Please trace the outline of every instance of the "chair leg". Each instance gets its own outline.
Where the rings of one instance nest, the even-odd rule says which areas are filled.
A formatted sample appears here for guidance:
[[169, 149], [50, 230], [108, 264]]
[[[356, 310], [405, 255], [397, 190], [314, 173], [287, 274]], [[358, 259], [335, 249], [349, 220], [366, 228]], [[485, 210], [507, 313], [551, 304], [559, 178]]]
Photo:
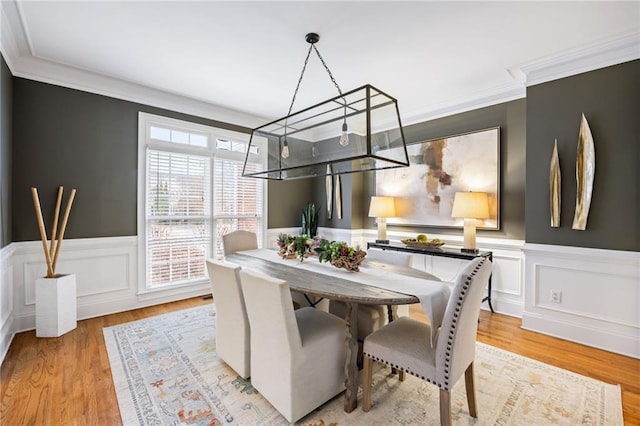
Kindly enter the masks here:
[[474, 380], [474, 376], [473, 361], [468, 367], [465, 372], [465, 385], [470, 415], [475, 418], [477, 418], [477, 407], [475, 385]]
[[439, 395], [440, 411], [440, 420], [441, 426], [451, 426], [451, 392], [443, 389], [440, 389]]
[[368, 412], [371, 407], [371, 396], [372, 374], [372, 369], [373, 359], [365, 355], [364, 358], [364, 362], [362, 376], [363, 384], [362, 382], [363, 389], [363, 393], [362, 408], [364, 412]]

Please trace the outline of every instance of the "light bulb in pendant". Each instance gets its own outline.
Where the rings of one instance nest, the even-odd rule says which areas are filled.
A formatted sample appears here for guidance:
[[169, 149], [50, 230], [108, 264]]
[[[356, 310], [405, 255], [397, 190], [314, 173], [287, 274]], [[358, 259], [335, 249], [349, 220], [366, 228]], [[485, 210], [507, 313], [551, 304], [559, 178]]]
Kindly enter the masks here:
[[345, 121], [342, 126], [342, 131], [340, 139], [340, 145], [343, 146], [347, 146], [349, 143], [349, 139], [347, 131], [347, 125], [346, 121]]
[[288, 142], [285, 140], [282, 147], [281, 156], [283, 159], [287, 159], [289, 156], [289, 151]]

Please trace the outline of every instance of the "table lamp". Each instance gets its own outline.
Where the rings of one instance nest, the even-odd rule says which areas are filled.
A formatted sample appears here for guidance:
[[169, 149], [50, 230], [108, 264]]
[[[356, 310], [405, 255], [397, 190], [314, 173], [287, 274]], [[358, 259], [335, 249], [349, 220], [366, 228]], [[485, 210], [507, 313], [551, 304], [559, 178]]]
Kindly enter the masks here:
[[377, 243], [389, 244], [386, 233], [386, 218], [396, 216], [394, 198], [386, 196], [372, 196], [371, 199], [369, 213], [369, 217], [373, 217], [377, 218], [378, 239], [375, 239]]
[[461, 251], [472, 252], [477, 252], [476, 243], [476, 227], [477, 219], [485, 219], [489, 218], [489, 210], [487, 193], [481, 192], [457, 192], [455, 195], [451, 216], [455, 218], [464, 218], [464, 247]]

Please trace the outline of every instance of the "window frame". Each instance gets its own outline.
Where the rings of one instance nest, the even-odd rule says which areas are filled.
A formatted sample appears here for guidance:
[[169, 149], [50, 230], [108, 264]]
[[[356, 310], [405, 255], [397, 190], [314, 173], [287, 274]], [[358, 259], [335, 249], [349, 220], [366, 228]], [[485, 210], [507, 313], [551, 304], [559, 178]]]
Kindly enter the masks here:
[[[137, 228], [138, 250], [138, 295], [162, 292], [173, 294], [178, 294], [187, 290], [209, 289], [208, 278], [191, 282], [154, 287], [148, 287], [147, 280], [147, 187], [147, 151], [152, 150], [192, 155], [206, 156], [209, 161], [210, 199], [209, 203], [210, 243], [208, 258], [212, 257], [217, 243], [214, 204], [214, 164], [216, 158], [244, 162], [246, 153], [242, 152], [237, 152], [220, 149], [216, 147], [216, 140], [223, 139], [249, 144], [250, 134], [233, 131], [148, 113], [138, 112], [138, 185]], [[196, 133], [204, 135], [208, 138], [208, 146], [204, 147], [154, 139], [150, 138], [150, 128], [154, 125], [191, 133]], [[267, 236], [267, 184], [262, 179], [262, 231], [263, 239], [260, 243], [264, 246]], [[265, 150], [261, 150], [261, 155], [249, 155], [253, 160], [266, 166]]]

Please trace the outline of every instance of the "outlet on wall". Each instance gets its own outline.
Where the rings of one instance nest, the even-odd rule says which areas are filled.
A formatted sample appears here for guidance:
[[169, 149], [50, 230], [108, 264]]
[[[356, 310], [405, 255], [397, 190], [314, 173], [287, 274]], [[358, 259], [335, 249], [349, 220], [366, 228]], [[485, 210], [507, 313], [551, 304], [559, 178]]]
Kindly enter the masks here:
[[559, 290], [551, 290], [551, 302], [560, 304], [562, 301], [562, 292]]

